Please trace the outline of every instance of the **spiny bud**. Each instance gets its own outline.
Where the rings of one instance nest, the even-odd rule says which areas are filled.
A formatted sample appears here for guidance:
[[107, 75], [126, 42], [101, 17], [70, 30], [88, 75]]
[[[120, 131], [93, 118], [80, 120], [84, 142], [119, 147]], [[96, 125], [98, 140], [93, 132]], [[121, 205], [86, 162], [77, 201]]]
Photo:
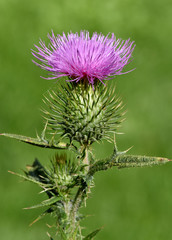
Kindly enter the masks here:
[[66, 155], [67, 154], [61, 154], [63, 155], [56, 154], [52, 160], [51, 159], [52, 168], [50, 172], [51, 180], [53, 182], [57, 182], [60, 187], [61, 184], [61, 190], [67, 190], [68, 185], [69, 185], [74, 182], [73, 181], [75, 177], [75, 175], [78, 169], [78, 164], [77, 166], [75, 162], [70, 156], [69, 160]]
[[93, 88], [91, 85], [86, 82], [74, 83], [68, 83], [62, 86], [59, 84], [56, 90], [49, 92], [49, 96], [45, 98], [45, 102], [49, 109], [44, 111], [46, 120], [51, 131], [54, 134], [61, 132], [61, 136], [68, 138], [71, 142], [76, 141], [83, 145], [89, 145], [96, 141], [106, 138], [106, 139], [110, 139], [110, 133], [116, 132], [116, 130], [120, 123], [122, 114], [121, 112], [122, 104], [121, 100], [114, 95], [115, 88], [106, 87], [101, 84], [97, 81]]

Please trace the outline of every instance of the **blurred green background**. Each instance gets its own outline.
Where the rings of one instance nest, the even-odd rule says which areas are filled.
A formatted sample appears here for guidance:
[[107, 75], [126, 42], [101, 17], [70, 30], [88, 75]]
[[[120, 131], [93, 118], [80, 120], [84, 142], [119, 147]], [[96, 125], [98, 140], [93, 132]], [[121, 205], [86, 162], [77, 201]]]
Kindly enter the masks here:
[[[56, 34], [72, 30], [74, 32], [86, 29], [92, 32], [96, 31], [105, 34], [113, 31], [118, 38], [128, 39], [129, 37], [136, 42], [136, 48], [133, 54], [134, 60], [126, 69], [137, 68], [134, 72], [117, 77], [114, 82], [128, 109], [126, 120], [120, 130], [126, 134], [117, 136], [119, 150], [124, 150], [131, 146], [134, 146], [129, 153], [134, 154], [161, 156], [172, 158], [172, 65], [172, 0], [86, 0], [32, 0], [28, 1], [18, 0], [0, 0], [0, 79], [1, 83], [0, 92], [0, 132], [16, 133], [35, 137], [36, 128], [39, 134], [43, 127], [39, 109], [42, 105], [41, 96], [55, 83], [40, 78], [39, 76], [45, 74], [31, 62], [32, 57], [30, 51], [34, 44], [38, 44], [39, 38], [46, 40], [47, 34], [52, 28]], [[85, 213], [93, 215], [83, 222], [86, 226], [85, 232], [89, 232], [98, 227], [105, 226], [96, 239], [142, 240], [167, 240], [172, 239], [172, 163], [162, 166], [148, 168], [119, 170], [115, 169], [97, 174], [95, 180], [96, 186], [87, 204], [87, 209], [82, 209]], [[0, 142], [0, 235], [3, 240], [24, 240], [48, 239], [45, 233], [48, 229], [45, 225], [48, 219], [43, 220], [29, 228], [29, 223], [35, 219], [40, 210], [22, 210], [22, 208], [38, 203], [39, 199], [44, 199], [45, 196], [37, 194], [39, 189], [31, 184], [24, 182], [6, 171], [10, 170], [18, 172], [37, 157], [45, 164], [53, 154], [54, 150], [41, 149], [1, 137]], [[100, 158], [111, 155], [112, 146], [106, 142], [102, 145], [95, 146], [96, 156]]]

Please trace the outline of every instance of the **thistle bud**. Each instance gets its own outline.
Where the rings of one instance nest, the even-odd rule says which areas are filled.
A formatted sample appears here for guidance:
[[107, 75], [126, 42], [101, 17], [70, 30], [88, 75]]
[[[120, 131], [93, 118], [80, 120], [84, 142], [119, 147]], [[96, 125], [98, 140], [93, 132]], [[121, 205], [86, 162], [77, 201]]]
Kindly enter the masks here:
[[57, 134], [61, 133], [61, 137], [69, 138], [70, 142], [76, 141], [83, 145], [89, 145], [96, 141], [106, 138], [107, 139], [111, 139], [111, 133], [115, 133], [121, 121], [122, 112], [121, 114], [122, 103], [121, 100], [114, 95], [114, 88], [106, 87], [97, 81], [94, 87], [86, 82], [74, 83], [67, 83], [61, 87], [60, 83], [57, 88], [49, 93], [49, 96], [45, 97], [45, 102], [48, 107], [48, 110], [44, 110], [46, 120], [50, 129], [52, 134]]

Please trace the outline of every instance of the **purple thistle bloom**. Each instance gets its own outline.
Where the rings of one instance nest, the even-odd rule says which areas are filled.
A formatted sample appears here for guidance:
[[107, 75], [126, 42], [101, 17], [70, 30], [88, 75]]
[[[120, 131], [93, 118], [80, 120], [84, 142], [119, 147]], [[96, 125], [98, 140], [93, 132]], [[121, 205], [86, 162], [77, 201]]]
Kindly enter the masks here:
[[85, 31], [81, 31], [80, 34], [76, 33], [71, 33], [60, 35], [55, 36], [52, 31], [52, 36], [48, 35], [49, 40], [50, 38], [50, 43], [47, 47], [41, 39], [39, 43], [41, 47], [35, 46], [38, 51], [32, 50], [32, 54], [42, 63], [40, 64], [34, 61], [33, 62], [40, 67], [45, 70], [51, 72], [52, 77], [46, 79], [53, 79], [65, 76], [69, 77], [69, 81], [75, 81], [86, 80], [93, 85], [95, 80], [98, 79], [103, 83], [103, 81], [115, 76], [123, 74], [122, 71], [125, 66], [131, 61], [130, 59], [135, 46], [129, 39], [125, 41], [117, 38], [113, 34], [105, 36], [101, 34], [93, 33], [92, 37], [89, 36], [89, 32]]

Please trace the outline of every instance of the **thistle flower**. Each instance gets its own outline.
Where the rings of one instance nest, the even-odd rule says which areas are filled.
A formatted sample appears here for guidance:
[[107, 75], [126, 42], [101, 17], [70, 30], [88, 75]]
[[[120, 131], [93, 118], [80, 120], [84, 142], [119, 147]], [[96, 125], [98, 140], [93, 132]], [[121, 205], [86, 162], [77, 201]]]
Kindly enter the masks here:
[[52, 31], [52, 36], [48, 35], [49, 40], [50, 38], [50, 43], [47, 47], [42, 40], [39, 41], [40, 47], [35, 45], [38, 51], [32, 50], [32, 54], [42, 63], [33, 62], [41, 68], [50, 72], [52, 76], [46, 79], [55, 79], [66, 75], [69, 79], [69, 81], [73, 81], [77, 82], [85, 80], [89, 83], [93, 85], [96, 80], [103, 81], [115, 76], [123, 74], [122, 71], [124, 67], [128, 64], [135, 46], [129, 39], [125, 41], [120, 39], [116, 39], [113, 33], [106, 36], [102, 34], [93, 33], [91, 38], [88, 31], [81, 31], [80, 34], [71, 32], [66, 35], [64, 34], [55, 36]]

